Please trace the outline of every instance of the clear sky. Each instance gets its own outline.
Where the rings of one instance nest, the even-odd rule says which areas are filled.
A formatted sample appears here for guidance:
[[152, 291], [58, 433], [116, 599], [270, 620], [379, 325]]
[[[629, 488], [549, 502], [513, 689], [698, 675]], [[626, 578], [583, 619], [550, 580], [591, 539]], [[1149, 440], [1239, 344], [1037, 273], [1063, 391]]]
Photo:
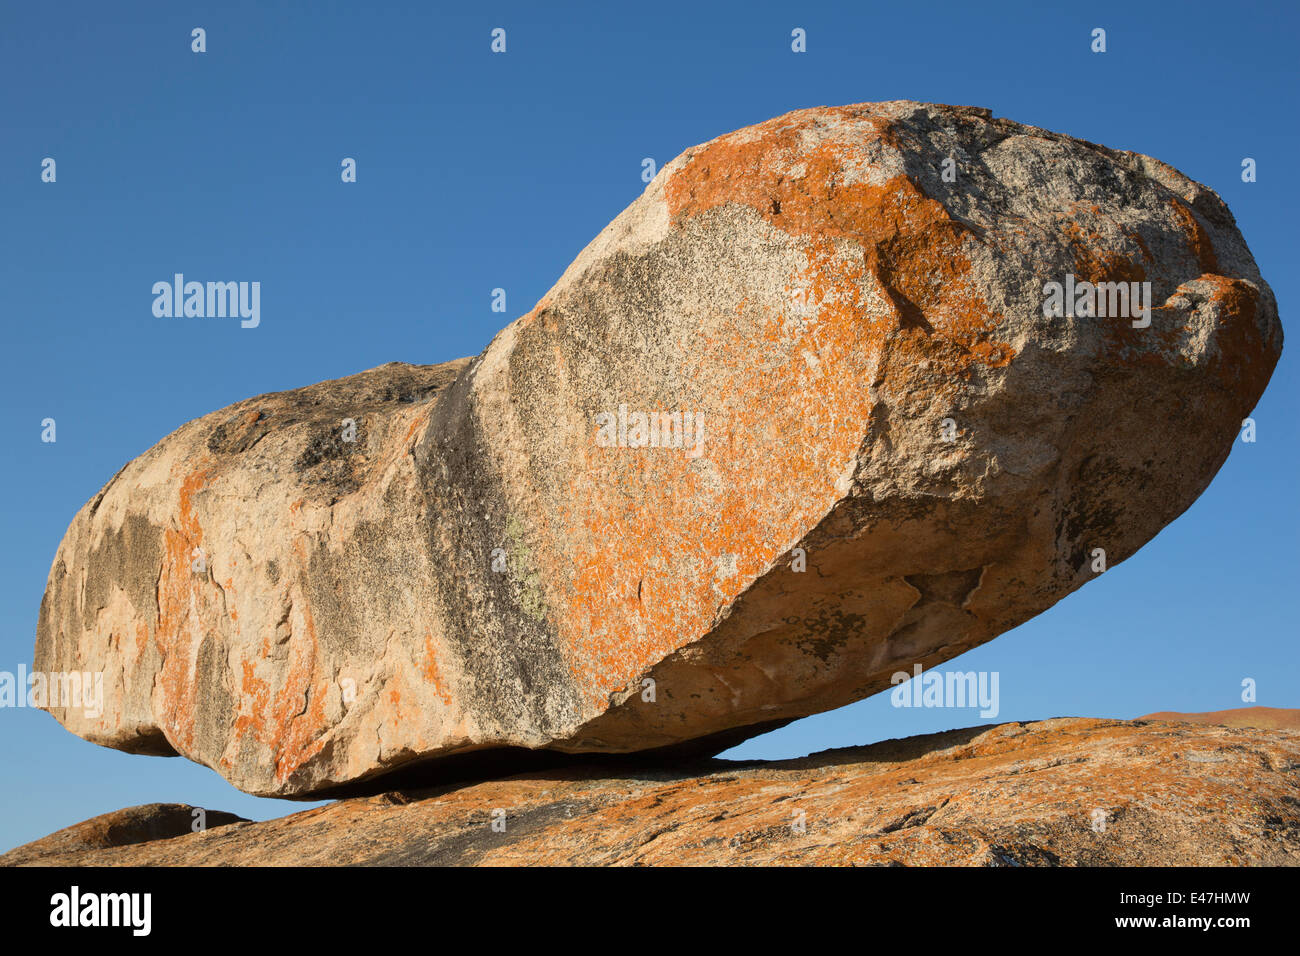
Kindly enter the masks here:
[[[1160, 158], [1223, 195], [1276, 295], [1289, 336], [1296, 299], [1297, 11], [1292, 3], [957, 3], [512, 3], [457, 10], [453, 4], [238, 2], [13, 3], [0, 7], [0, 409], [4, 469], [0, 469], [0, 671], [30, 665], [39, 603], [55, 550], [74, 513], [125, 463], [186, 421], [258, 393], [301, 386], [396, 360], [429, 364], [479, 352], [506, 320], [529, 310], [581, 248], [642, 190], [642, 159], [661, 165], [687, 147], [796, 108], [902, 98], [988, 107], [1001, 116]], [[735, 756], [778, 757], [973, 724], [1073, 715], [1131, 717], [1161, 709], [1193, 711], [1241, 707], [1241, 680], [1256, 679], [1259, 705], [1300, 706], [1293, 596], [1297, 578], [1297, 345], [1290, 341], [1257, 412], [1258, 442], [1240, 443], [1202, 499], [1141, 551], [1031, 622], [944, 666], [999, 672], [1000, 715], [985, 722], [974, 709], [894, 709], [885, 694], [746, 743]], [[244, 796], [196, 763], [114, 753], [75, 738], [40, 711], [0, 708], [0, 850], [105, 811], [152, 801], [185, 802], [266, 819], [304, 806]], [[261, 324], [154, 318], [151, 285], [173, 275], [261, 281]], [[356, 158], [357, 183], [340, 182], [342, 158]], [[56, 418], [57, 443], [41, 443], [41, 419]], [[491, 311], [492, 289], [506, 289], [508, 316]], [[1242, 158], [1257, 160], [1258, 182], [1241, 182]], [[489, 51], [494, 27], [506, 29], [506, 54]], [[1090, 52], [1095, 27], [1107, 30], [1107, 53]], [[206, 29], [206, 53], [191, 52], [192, 28]], [[806, 30], [807, 53], [791, 52], [792, 29]], [[57, 182], [41, 182], [43, 158], [56, 159]]]

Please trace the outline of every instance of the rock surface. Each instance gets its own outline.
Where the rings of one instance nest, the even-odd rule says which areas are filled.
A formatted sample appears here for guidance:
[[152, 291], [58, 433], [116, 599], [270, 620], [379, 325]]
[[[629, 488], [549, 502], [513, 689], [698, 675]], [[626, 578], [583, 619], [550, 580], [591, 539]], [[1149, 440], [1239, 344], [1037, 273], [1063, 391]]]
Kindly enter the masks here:
[[196, 822], [201, 820], [200, 828], [213, 828], [249, 821], [235, 815], [219, 811], [209, 811], [182, 804], [153, 803], [110, 812], [84, 821], [11, 851], [0, 858], [0, 864], [13, 866], [47, 862], [45, 858], [78, 857], [105, 849], [155, 843], [195, 832]]
[[112, 849], [33, 854], [43, 840], [0, 857], [0, 864], [81, 865], [769, 865], [1299, 865], [1300, 855], [1300, 733], [1061, 717], [1054, 720], [964, 730], [827, 752], [796, 760], [753, 764], [712, 761], [687, 773], [645, 772], [613, 778], [576, 768], [434, 791], [351, 799], [266, 822], [237, 824], [168, 840]]
[[1300, 709], [1291, 709], [1256, 706], [1211, 712], [1188, 713], [1165, 711], [1150, 714], [1137, 719], [1146, 721], [1181, 722], [1204, 724], [1215, 724], [1233, 727], [1247, 727], [1274, 730], [1300, 731]]
[[[478, 358], [429, 367], [391, 365], [338, 381], [251, 399], [187, 424], [127, 466], [77, 514], [54, 560], [38, 626], [36, 666], [45, 671], [104, 670], [107, 705], [101, 716], [51, 705], [65, 727], [94, 742], [137, 752], [186, 755], [255, 794], [307, 797], [443, 758], [495, 751], [506, 768], [516, 753], [716, 752], [748, 735], [888, 689], [894, 672], [936, 665], [1029, 619], [1092, 578], [1097, 548], [1113, 568], [1192, 504], [1222, 464], [1281, 353], [1276, 303], [1220, 197], [1160, 162], [992, 117], [987, 110], [896, 102], [799, 111], [685, 151], [579, 256], [540, 303], [501, 332]], [[1068, 279], [1151, 283], [1150, 326], [1125, 318], [1045, 317], [1045, 284]], [[643, 448], [645, 413], [670, 416]]]

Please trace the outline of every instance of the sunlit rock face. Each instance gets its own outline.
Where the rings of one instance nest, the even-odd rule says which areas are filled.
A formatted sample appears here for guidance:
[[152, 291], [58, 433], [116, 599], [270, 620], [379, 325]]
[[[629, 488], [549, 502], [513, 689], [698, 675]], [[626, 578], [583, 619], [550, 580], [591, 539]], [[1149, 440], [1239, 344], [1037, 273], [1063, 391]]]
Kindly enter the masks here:
[[435, 366], [388, 365], [347, 378], [248, 400], [188, 423], [127, 466], [76, 516], [54, 560], [37, 632], [38, 669], [105, 673], [102, 712], [48, 702], [70, 731], [108, 747], [189, 756], [251, 793], [302, 797], [478, 757], [506, 770], [539, 752], [713, 753], [753, 733], [887, 689], [895, 672], [933, 666], [1020, 624], [1133, 553], [1196, 500], [1218, 469], [1273, 371], [1283, 343], [1275, 302], [1221, 198], [1160, 162], [992, 117], [987, 110], [894, 102], [798, 111], [685, 151], [594, 239], [535, 308], [506, 327], [479, 357]]

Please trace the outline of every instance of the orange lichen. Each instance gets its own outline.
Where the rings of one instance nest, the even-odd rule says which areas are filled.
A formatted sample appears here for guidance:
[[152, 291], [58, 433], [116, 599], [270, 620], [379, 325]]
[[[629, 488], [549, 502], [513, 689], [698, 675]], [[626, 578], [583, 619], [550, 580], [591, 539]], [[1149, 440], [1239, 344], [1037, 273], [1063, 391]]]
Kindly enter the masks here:
[[249, 735], [257, 736], [260, 727], [258, 717], [265, 709], [269, 700], [270, 689], [266, 681], [256, 676], [256, 663], [248, 659], [241, 661], [242, 678], [240, 687], [242, 706], [234, 721], [234, 736], [237, 740]]
[[1144, 267], [1119, 250], [1107, 236], [1095, 230], [1088, 229], [1076, 218], [1064, 218], [1057, 223], [1057, 229], [1066, 237], [1075, 260], [1074, 269], [1076, 280], [1094, 283], [1111, 282], [1141, 282], [1147, 278]]
[[158, 619], [154, 634], [155, 645], [163, 659], [158, 681], [163, 709], [163, 731], [175, 748], [183, 752], [193, 745], [196, 690], [192, 678], [192, 662], [206, 633], [204, 608], [207, 598], [202, 587], [203, 576], [195, 571], [193, 563], [201, 555], [202, 531], [193, 504], [194, 495], [204, 487], [211, 473], [209, 468], [199, 467], [184, 477], [179, 488], [176, 527], [164, 529], [164, 554], [157, 584]]
[[[818, 318], [863, 322], [866, 310], [858, 295], [865, 276], [831, 263], [837, 240], [850, 240], [862, 248], [863, 262], [895, 312], [895, 326], [877, 329], [872, 344], [879, 349], [886, 339], [910, 352], [914, 361], [931, 360], [944, 375], [963, 375], [974, 365], [1003, 368], [1015, 354], [1009, 346], [989, 338], [1000, 324], [968, 277], [971, 269], [970, 249], [979, 240], [938, 201], [927, 196], [908, 176], [897, 175], [880, 184], [860, 180], [848, 183], [842, 148], [830, 142], [815, 147], [802, 144], [800, 130], [778, 119], [754, 128], [753, 135], [732, 135], [706, 145], [666, 184], [665, 195], [674, 224], [731, 202], [750, 207], [775, 228], [809, 243], [811, 297], [825, 313], [829, 303], [841, 302], [838, 313]], [[850, 107], [817, 111], [830, 122], [859, 120], [855, 135], [875, 135], [885, 148], [898, 149], [898, 139], [888, 121], [874, 117], [870, 126], [861, 122], [861, 110]]]
[[[282, 782], [324, 747], [325, 742], [321, 735], [326, 725], [324, 707], [329, 681], [317, 669], [318, 639], [314, 621], [308, 601], [300, 600], [293, 606], [301, 615], [302, 631], [289, 637], [290, 662], [284, 682], [269, 708], [263, 709], [262, 739], [275, 749], [276, 781]], [[304, 539], [298, 538], [294, 543], [294, 549], [304, 567], [309, 563]]]
[[1170, 202], [1176, 216], [1182, 224], [1192, 251], [1196, 256], [1202, 273], [1217, 273], [1219, 268], [1212, 241], [1196, 215], [1184, 201], [1175, 196]]
[[[873, 404], [870, 387], [878, 364], [890, 360], [904, 390], [921, 377], [932, 394], [957, 393], [960, 381], [978, 368], [1001, 369], [1015, 356], [1010, 346], [994, 339], [1001, 319], [991, 312], [969, 276], [977, 239], [905, 175], [879, 182], [846, 182], [842, 149], [802, 144], [798, 130], [776, 121], [714, 142], [696, 151], [664, 187], [670, 216], [675, 225], [731, 202], [747, 206], [802, 246], [807, 266], [791, 281], [803, 294], [806, 312], [739, 301], [735, 320], [716, 333], [699, 332], [679, 375], [706, 414], [707, 460], [717, 486], [750, 489], [752, 493], [713, 495], [708, 478], [682, 454], [594, 448], [590, 471], [611, 476], [614, 484], [593, 495], [585, 468], [574, 469], [571, 525], [557, 537], [600, 549], [571, 555], [573, 573], [559, 618], [576, 682], [597, 706], [624, 681], [710, 626], [713, 617], [830, 508], [843, 492], [835, 486], [858, 451]], [[875, 133], [889, 145], [890, 127], [876, 120]]]
[[[325, 747], [323, 735], [327, 724], [324, 706], [331, 682], [318, 669], [318, 642], [314, 620], [306, 601], [300, 597], [290, 601], [287, 617], [289, 662], [277, 689], [266, 678], [258, 676], [260, 660], [246, 659], [240, 662], [242, 673], [238, 708], [233, 722], [233, 739], [237, 742], [249, 737], [267, 746], [273, 754], [276, 781], [281, 784]], [[263, 635], [260, 648], [262, 662], [270, 656], [272, 634]], [[305, 564], [307, 560], [305, 542], [300, 538], [293, 543], [296, 555]], [[271, 673], [279, 673], [279, 665], [272, 665]]]
[[424, 636], [424, 645], [425, 655], [421, 673], [427, 686], [446, 706], [450, 707], [452, 703], [450, 692], [441, 676], [437, 663], [437, 645], [427, 630]]
[[402, 447], [408, 452], [412, 450], [414, 446], [412, 441], [418, 428], [427, 422], [432, 410], [428, 410], [423, 413], [414, 417], [402, 442]]
[[1211, 302], [1219, 308], [1223, 317], [1217, 333], [1217, 350], [1209, 367], [1237, 400], [1244, 413], [1263, 390], [1272, 372], [1276, 359], [1264, 345], [1257, 318], [1261, 298], [1258, 289], [1245, 281], [1217, 275], [1201, 275], [1200, 280], [1212, 284]]

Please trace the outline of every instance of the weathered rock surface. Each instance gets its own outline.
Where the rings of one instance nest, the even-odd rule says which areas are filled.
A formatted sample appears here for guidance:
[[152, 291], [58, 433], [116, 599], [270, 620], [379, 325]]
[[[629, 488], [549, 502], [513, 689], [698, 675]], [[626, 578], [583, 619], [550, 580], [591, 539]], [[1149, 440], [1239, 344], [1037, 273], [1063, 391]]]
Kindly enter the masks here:
[[[243, 823], [133, 847], [36, 855], [26, 846], [0, 858], [0, 864], [83, 865], [773, 865], [1300, 865], [1300, 733], [1089, 719], [1064, 719], [976, 728], [823, 753], [791, 761], [751, 764], [713, 761], [685, 773], [645, 772], [611, 778], [579, 767], [423, 793], [403, 792], [336, 803], [263, 823]], [[505, 831], [493, 830], [494, 810], [504, 814]]]
[[0, 864], [13, 866], [44, 862], [47, 857], [66, 858], [112, 848], [154, 843], [195, 832], [195, 826], [213, 828], [249, 821], [235, 815], [219, 811], [209, 811], [182, 804], [153, 803], [110, 812], [84, 821], [11, 851], [0, 858]]
[[[994, 118], [985, 110], [900, 102], [799, 111], [685, 151], [583, 251], [547, 295], [472, 360], [431, 367], [391, 365], [342, 380], [248, 400], [188, 424], [124, 468], [75, 518], [54, 561], [37, 631], [38, 668], [105, 671], [107, 709], [95, 718], [59, 705], [50, 709], [71, 731], [109, 747], [189, 756], [254, 794], [309, 795], [444, 757], [511, 748], [605, 754], [684, 746], [713, 753], [744, 736], [887, 689], [893, 672], [938, 664], [1029, 619], [1090, 579], [1095, 548], [1113, 568], [1185, 510], [1209, 483], [1267, 382], [1283, 343], [1274, 300], [1220, 197], [1158, 161]], [[1045, 317], [1044, 284], [1087, 281], [1150, 282], [1153, 307], [1145, 329], [1127, 318]], [[682, 416], [658, 447], [641, 447], [640, 412]]]
[[1233, 727], [1247, 727], [1274, 730], [1300, 731], [1300, 709], [1293, 709], [1256, 706], [1219, 711], [1194, 713], [1163, 711], [1147, 715], [1138, 720], [1178, 723], [1217, 724]]

